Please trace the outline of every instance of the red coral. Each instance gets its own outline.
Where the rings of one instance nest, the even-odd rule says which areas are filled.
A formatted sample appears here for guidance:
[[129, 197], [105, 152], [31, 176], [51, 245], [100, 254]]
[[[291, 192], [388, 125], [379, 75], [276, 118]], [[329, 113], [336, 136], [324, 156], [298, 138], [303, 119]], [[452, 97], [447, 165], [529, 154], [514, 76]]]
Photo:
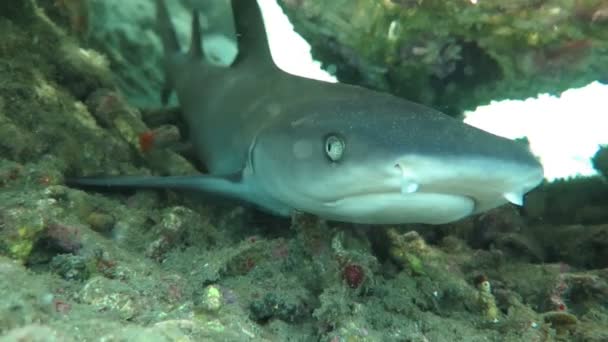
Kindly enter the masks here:
[[148, 152], [154, 147], [156, 135], [155, 132], [151, 131], [147, 131], [142, 133], [139, 135], [139, 142], [140, 150], [145, 153]]
[[348, 264], [343, 268], [342, 275], [344, 280], [345, 280], [349, 287], [354, 289], [359, 287], [365, 278], [365, 273], [363, 267], [357, 264]]

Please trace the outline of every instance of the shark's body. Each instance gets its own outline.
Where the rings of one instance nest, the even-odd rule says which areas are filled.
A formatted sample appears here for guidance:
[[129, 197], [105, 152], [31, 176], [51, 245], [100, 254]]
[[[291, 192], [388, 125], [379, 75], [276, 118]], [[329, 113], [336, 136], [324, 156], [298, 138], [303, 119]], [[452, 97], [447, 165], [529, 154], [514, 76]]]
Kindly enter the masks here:
[[72, 179], [70, 183], [80, 185], [191, 189], [242, 200], [279, 215], [289, 215], [296, 210], [311, 213], [327, 219], [370, 224], [403, 223], [445, 223], [510, 202], [520, 204], [525, 193], [539, 184], [543, 178], [542, 167], [525, 146], [474, 128], [434, 110], [390, 95], [344, 84], [332, 84], [293, 76], [278, 69], [272, 62], [260, 12], [255, 0], [232, 0], [239, 43], [239, 57], [231, 68], [211, 66], [204, 62], [197, 15], [193, 21], [193, 42], [189, 53], [181, 53], [163, 0], [156, 0], [161, 34], [165, 48], [168, 86], [164, 94], [165, 100], [171, 89], [176, 91], [197, 155], [209, 170], [209, 174], [184, 177], [120, 177]]

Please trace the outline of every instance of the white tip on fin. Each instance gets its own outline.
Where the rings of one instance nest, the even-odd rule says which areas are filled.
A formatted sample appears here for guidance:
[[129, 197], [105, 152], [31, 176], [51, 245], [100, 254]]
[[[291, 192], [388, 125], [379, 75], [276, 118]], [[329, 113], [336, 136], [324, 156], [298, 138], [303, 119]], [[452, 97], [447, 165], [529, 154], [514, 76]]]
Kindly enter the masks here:
[[511, 203], [516, 205], [521, 206], [523, 205], [523, 194], [514, 192], [509, 192], [511, 193], [506, 193], [503, 195], [505, 199]]

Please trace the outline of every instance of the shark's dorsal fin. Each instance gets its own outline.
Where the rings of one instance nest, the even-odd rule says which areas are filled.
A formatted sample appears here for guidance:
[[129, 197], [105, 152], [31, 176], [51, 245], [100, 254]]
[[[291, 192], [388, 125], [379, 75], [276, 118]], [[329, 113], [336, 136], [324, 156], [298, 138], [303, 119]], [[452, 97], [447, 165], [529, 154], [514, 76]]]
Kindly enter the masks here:
[[239, 50], [237, 59], [234, 63], [242, 63], [246, 61], [254, 61], [259, 65], [274, 65], [271, 55], [262, 14], [256, 0], [232, 0], [232, 5], [236, 29], [238, 45]]
[[200, 60], [203, 56], [203, 51], [201, 41], [201, 29], [199, 17], [199, 14], [197, 10], [193, 10], [192, 12], [191, 43], [189, 52], [190, 58]]
[[163, 64], [164, 64], [165, 78], [161, 91], [161, 102], [163, 106], [167, 105], [174, 88], [173, 81], [170, 76], [167, 65], [169, 64], [168, 57], [180, 51], [180, 47], [175, 30], [172, 23], [164, 0], [156, 0], [157, 29], [163, 46], [164, 53]]
[[178, 52], [180, 48], [176, 33], [171, 21], [167, 8], [163, 0], [156, 0], [157, 29], [162, 42], [163, 47], [166, 55]]

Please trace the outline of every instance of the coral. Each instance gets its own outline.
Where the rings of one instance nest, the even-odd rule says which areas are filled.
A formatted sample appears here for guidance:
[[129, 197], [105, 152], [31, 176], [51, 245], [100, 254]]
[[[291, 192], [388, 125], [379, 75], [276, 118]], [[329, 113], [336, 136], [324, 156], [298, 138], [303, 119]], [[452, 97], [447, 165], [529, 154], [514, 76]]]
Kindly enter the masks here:
[[342, 271], [342, 276], [346, 282], [349, 287], [355, 289], [359, 287], [362, 284], [366, 277], [365, 272], [362, 266], [355, 264], [350, 263], [345, 266]]
[[211, 312], [215, 312], [219, 310], [222, 306], [223, 302], [223, 296], [221, 291], [219, 287], [215, 285], [208, 285], [203, 291], [201, 298], [201, 302], [200, 306], [205, 310]]
[[477, 297], [478, 303], [486, 319], [492, 322], [498, 322], [499, 310], [496, 304], [496, 300], [492, 292], [490, 281], [484, 276], [480, 276], [476, 279]]

